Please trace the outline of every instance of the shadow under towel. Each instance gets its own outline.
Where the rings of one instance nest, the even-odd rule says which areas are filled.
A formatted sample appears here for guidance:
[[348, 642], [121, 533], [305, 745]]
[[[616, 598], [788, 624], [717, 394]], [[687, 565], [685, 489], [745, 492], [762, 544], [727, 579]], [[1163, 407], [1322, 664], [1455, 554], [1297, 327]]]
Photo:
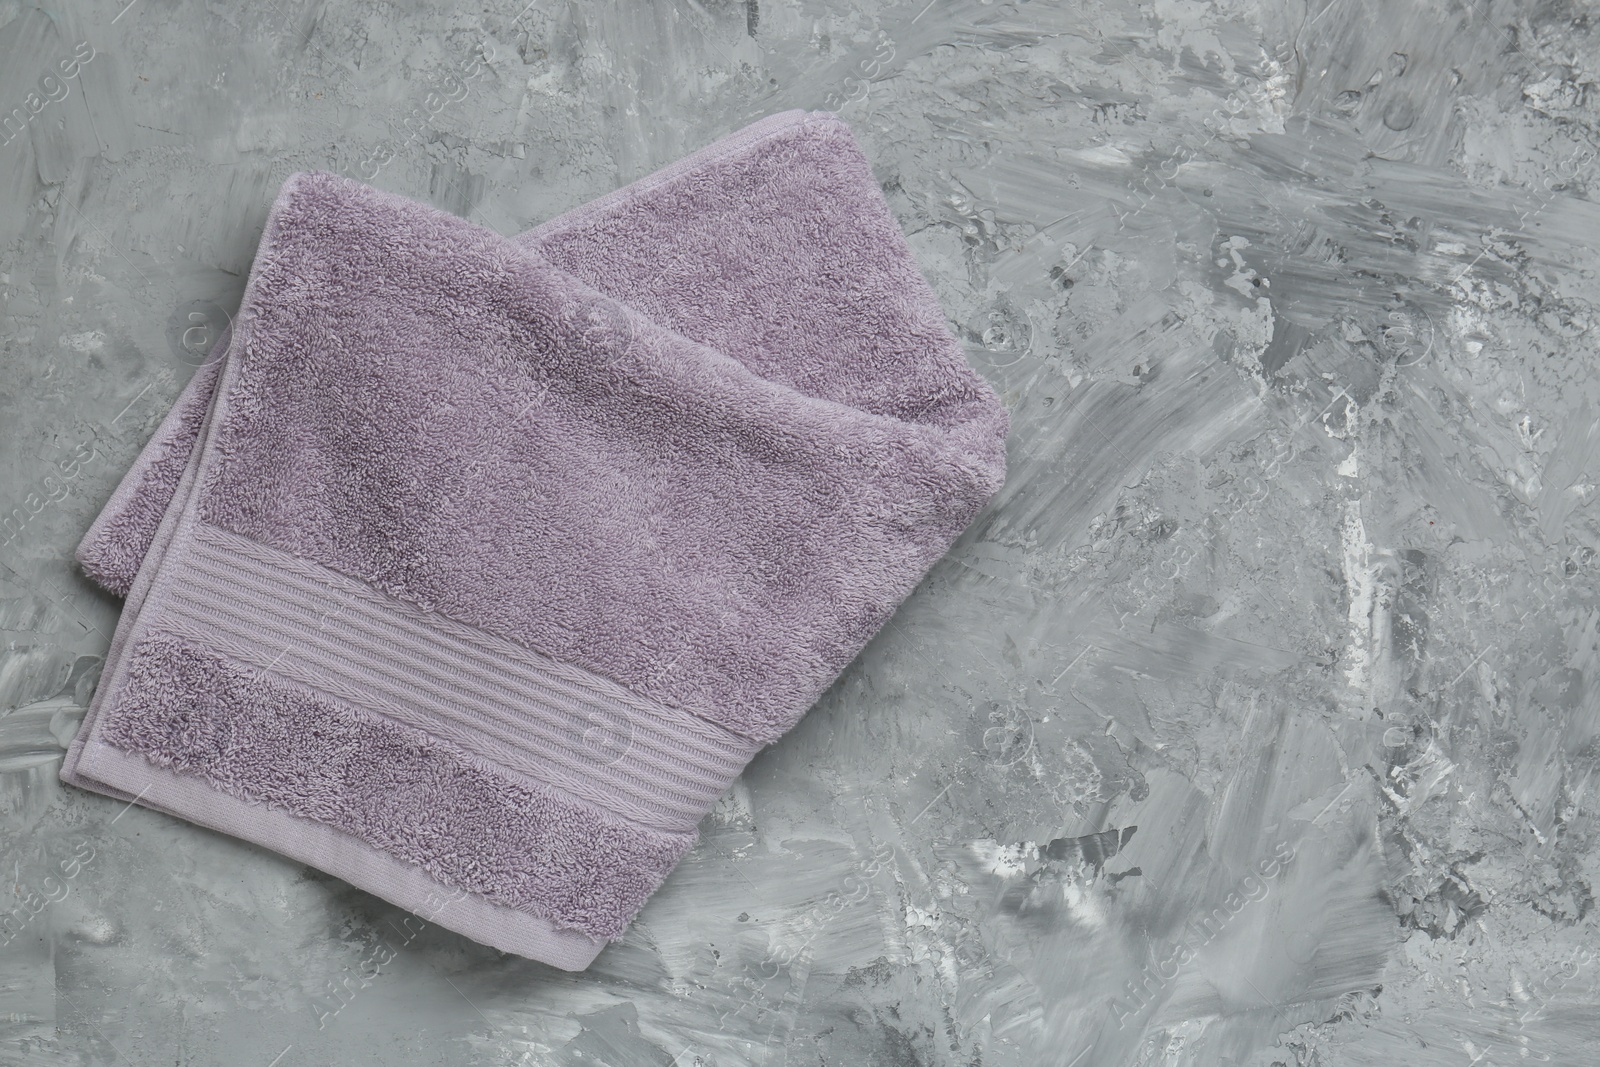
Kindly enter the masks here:
[[274, 202], [237, 319], [78, 548], [86, 573], [128, 599], [95, 700], [61, 771], [65, 781], [160, 809], [291, 855], [485, 945], [578, 970], [619, 935], [695, 841], [697, 825], [757, 751], [791, 729], [1001, 486], [1008, 419], [992, 390], [968, 365], [846, 124], [823, 111], [771, 116], [655, 174], [514, 238], [329, 173], [293, 175]]

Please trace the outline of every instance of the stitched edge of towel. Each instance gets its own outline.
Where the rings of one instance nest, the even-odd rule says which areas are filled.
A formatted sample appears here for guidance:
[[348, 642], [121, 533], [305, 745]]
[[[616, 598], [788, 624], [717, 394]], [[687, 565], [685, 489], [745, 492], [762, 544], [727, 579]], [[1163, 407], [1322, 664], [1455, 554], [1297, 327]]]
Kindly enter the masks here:
[[224, 329], [207, 362], [201, 365], [79, 542], [74, 555], [86, 575], [104, 589], [126, 598], [173, 498], [173, 494], [199, 438], [222, 367], [222, 358], [231, 340], [231, 327]]
[[[191, 642], [157, 632], [131, 649], [120, 699], [104, 712], [94, 741], [141, 755], [154, 766], [199, 779], [227, 796], [339, 830], [350, 848], [369, 846], [419, 868], [447, 889], [459, 889], [592, 937], [616, 938], [697, 839], [697, 831], [670, 833], [631, 825], [510, 776], [450, 742], [194, 647]], [[229, 831], [261, 844], [254, 821]], [[177, 814], [203, 823], [200, 813], [184, 809]], [[365, 886], [388, 900], [386, 889]]]
[[258, 845], [297, 862], [308, 864], [435, 924], [490, 947], [570, 971], [585, 970], [608, 942], [488, 901], [477, 895], [445, 890], [424, 871], [372, 848], [352, 847], [349, 836], [336, 829], [289, 814], [232, 798], [199, 779], [155, 766], [140, 755], [93, 742], [85, 748], [81, 786], [136, 802], [141, 806]]

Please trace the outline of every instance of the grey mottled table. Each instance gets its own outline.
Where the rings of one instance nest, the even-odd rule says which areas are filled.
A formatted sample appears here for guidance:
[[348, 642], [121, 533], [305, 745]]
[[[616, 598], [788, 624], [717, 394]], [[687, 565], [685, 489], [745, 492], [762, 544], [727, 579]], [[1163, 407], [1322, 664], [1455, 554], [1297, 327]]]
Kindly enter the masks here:
[[[1600, 790], [1600, 386], [1596, 380], [1600, 15], [1592, 4], [1344, 0], [1279, 3], [673, 0], [444, 3], [0, 1], [0, 628], [0, 798], [9, 916], [0, 922], [0, 1058], [5, 1064], [1056, 1065], [1594, 1064], [1600, 1044], [1594, 899]], [[579, 976], [497, 954], [263, 850], [58, 784], [59, 757], [93, 688], [119, 609], [72, 569], [72, 546], [195, 365], [194, 348], [237, 304], [268, 204], [291, 171], [363, 167], [379, 185], [512, 233], [654, 169], [754, 118], [791, 107], [833, 107], [851, 122], [972, 360], [1013, 411], [1009, 482], [992, 507], [801, 726], [752, 765], [627, 937]]]

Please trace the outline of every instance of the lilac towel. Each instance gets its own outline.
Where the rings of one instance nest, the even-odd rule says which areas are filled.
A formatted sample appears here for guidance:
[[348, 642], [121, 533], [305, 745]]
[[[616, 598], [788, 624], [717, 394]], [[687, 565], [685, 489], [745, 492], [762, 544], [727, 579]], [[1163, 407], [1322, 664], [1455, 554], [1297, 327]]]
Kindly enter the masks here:
[[968, 365], [846, 125], [828, 112], [773, 115], [653, 175], [511, 240], [408, 199], [322, 172], [291, 176], [274, 202], [225, 356], [203, 366], [78, 549], [85, 572], [128, 599], [95, 700], [62, 768], [63, 779], [247, 839], [312, 865], [480, 942], [567, 969], [583, 969], [629, 922], [696, 840], [698, 823], [758, 750], [791, 729], [1002, 484], [1008, 415]]

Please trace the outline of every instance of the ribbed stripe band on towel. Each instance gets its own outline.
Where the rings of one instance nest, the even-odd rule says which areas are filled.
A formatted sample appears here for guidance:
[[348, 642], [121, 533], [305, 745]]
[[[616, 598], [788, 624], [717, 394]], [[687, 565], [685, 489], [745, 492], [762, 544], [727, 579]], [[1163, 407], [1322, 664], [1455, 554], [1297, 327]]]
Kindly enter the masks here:
[[319, 564], [219, 529], [199, 525], [189, 552], [176, 571], [163, 629], [222, 652], [234, 659], [447, 739], [478, 756], [550, 785], [622, 819], [671, 832], [691, 831], [761, 746], [692, 714], [642, 699], [602, 677], [384, 596]]
[[696, 840], [696, 826], [761, 746], [689, 713], [642, 699], [602, 677], [390, 598], [319, 564], [204, 524], [195, 524], [169, 548], [176, 577], [134, 638], [124, 679], [77, 771], [184, 818], [253, 840], [317, 866], [484, 943], [573, 968], [585, 967], [607, 938], [615, 937]]

